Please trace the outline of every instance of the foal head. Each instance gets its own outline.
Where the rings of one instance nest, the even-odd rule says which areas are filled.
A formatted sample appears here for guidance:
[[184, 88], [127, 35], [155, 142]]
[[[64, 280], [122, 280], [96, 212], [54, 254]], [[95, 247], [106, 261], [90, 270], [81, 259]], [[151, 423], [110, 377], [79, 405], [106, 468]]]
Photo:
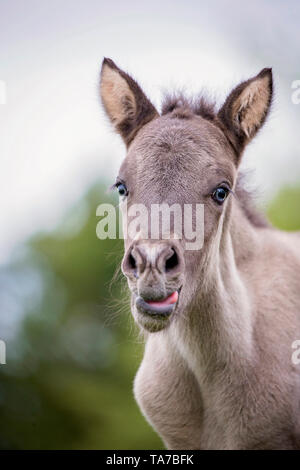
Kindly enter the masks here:
[[200, 204], [204, 207], [203, 242], [202, 249], [187, 249], [187, 240], [184, 229], [178, 236], [175, 216], [170, 224], [170, 235], [167, 240], [161, 227], [158, 237], [152, 238], [150, 231], [151, 221], [142, 225], [136, 235], [129, 234], [125, 240], [125, 253], [122, 264], [122, 269], [127, 278], [132, 295], [132, 311], [136, 321], [145, 329], [152, 332], [160, 330], [169, 325], [175, 315], [180, 315], [188, 306], [203, 281], [205, 261], [211, 245], [220, 242], [221, 235], [228, 225], [240, 159], [245, 146], [255, 135], [264, 122], [269, 111], [272, 95], [272, 69], [263, 69], [258, 75], [239, 85], [232, 91], [219, 111], [215, 112], [214, 107], [201, 99], [189, 102], [183, 98], [167, 100], [160, 115], [134, 80], [119, 68], [109, 59], [104, 59], [101, 74], [101, 95], [104, 108], [115, 128], [121, 135], [127, 147], [127, 154], [121, 166], [115, 185], [120, 194], [121, 208], [126, 206], [127, 214], [135, 204], [142, 204], [150, 213], [154, 204], [176, 205], [184, 215], [185, 204], [193, 205], [190, 220], [195, 230], [197, 219], [196, 206]]

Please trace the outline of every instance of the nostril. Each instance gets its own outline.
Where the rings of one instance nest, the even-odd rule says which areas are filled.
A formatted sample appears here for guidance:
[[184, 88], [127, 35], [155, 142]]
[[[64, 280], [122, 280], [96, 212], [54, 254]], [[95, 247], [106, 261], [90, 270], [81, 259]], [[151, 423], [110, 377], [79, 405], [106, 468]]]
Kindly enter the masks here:
[[137, 268], [137, 263], [135, 258], [133, 255], [131, 250], [129, 250], [123, 260], [122, 265], [122, 270], [125, 275], [132, 275], [136, 276]]
[[132, 254], [130, 252], [128, 259], [128, 263], [130, 268], [134, 270], [135, 268], [136, 270], [136, 262]]
[[166, 260], [165, 267], [167, 273], [175, 268], [176, 268], [179, 263], [178, 257], [176, 251], [173, 249], [172, 248], [173, 254]]

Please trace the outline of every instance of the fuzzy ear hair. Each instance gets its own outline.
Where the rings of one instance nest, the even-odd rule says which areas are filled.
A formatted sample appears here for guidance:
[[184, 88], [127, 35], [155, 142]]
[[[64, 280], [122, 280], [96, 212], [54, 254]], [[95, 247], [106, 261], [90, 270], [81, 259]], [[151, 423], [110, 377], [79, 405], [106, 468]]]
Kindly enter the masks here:
[[137, 83], [127, 74], [116, 66], [116, 64], [110, 59], [105, 58], [102, 64], [100, 86], [101, 98], [106, 112], [116, 130], [123, 138], [127, 146], [131, 143], [139, 129], [159, 114], [155, 108], [145, 95]]
[[231, 142], [239, 154], [242, 151], [245, 145], [256, 135], [257, 131], [261, 128], [265, 121], [269, 111], [272, 99], [273, 87], [272, 68], [265, 68], [256, 76], [238, 85], [230, 94], [218, 114], [218, 118], [222, 125], [222, 127]]

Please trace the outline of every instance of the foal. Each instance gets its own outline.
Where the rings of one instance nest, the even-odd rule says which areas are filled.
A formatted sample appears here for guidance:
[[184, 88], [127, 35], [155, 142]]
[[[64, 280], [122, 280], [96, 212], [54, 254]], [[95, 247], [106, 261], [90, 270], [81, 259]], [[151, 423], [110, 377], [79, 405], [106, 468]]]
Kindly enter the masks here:
[[104, 59], [101, 74], [101, 97], [106, 112], [127, 146], [127, 155], [121, 166], [116, 184], [122, 200], [126, 200], [127, 209], [137, 202], [150, 209], [151, 204], [204, 204], [204, 233], [202, 249], [187, 250], [185, 236], [179, 239], [174, 232], [170, 239], [151, 239], [146, 228], [142, 226], [138, 236], [126, 239], [122, 267], [132, 294], [131, 308], [135, 320], [144, 332], [146, 340], [144, 357], [135, 379], [134, 388], [135, 397], [146, 418], [160, 435], [168, 449], [286, 449], [300, 448], [299, 411], [300, 387], [300, 367], [292, 362], [292, 343], [300, 337], [300, 236], [296, 233], [284, 233], [271, 227], [251, 209], [249, 197], [239, 184], [238, 171], [244, 149], [263, 124], [268, 114], [272, 98], [272, 70], [267, 68], [235, 88], [218, 111], [203, 99], [190, 102], [183, 98], [167, 100], [160, 115], [135, 81], [109, 59]]

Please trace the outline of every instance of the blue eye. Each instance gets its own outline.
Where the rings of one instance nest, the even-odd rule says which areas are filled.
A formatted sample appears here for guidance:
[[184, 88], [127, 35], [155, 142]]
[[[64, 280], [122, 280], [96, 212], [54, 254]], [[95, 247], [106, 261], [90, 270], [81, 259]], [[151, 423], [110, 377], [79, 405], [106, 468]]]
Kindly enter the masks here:
[[213, 200], [219, 204], [219, 205], [223, 204], [226, 199], [228, 195], [230, 190], [228, 188], [221, 186], [222, 187], [218, 187], [213, 193], [212, 196]]
[[117, 189], [120, 196], [124, 196], [123, 197], [128, 195], [128, 191], [125, 184], [124, 183], [120, 183], [117, 185]]

